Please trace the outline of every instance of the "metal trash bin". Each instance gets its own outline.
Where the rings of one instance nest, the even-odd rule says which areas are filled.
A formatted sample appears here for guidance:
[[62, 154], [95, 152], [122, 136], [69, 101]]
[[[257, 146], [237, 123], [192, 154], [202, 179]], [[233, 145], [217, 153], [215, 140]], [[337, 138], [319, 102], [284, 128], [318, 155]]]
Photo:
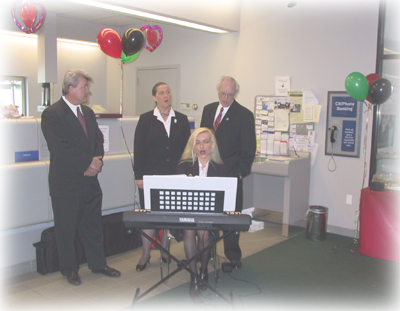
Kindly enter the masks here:
[[307, 213], [307, 218], [306, 237], [311, 240], [316, 241], [321, 241], [325, 240], [326, 236], [327, 223], [328, 213], [328, 208], [321, 206], [310, 206]]

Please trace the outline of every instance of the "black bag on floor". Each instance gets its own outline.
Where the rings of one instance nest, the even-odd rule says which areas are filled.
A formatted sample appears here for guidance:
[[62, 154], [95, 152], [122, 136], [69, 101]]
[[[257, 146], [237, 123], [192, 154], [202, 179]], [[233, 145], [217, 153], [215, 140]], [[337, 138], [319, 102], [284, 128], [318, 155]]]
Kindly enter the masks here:
[[[104, 249], [106, 257], [128, 251], [136, 248], [142, 245], [140, 233], [136, 230], [131, 233], [126, 229], [122, 220], [122, 213], [115, 213], [102, 217], [103, 241]], [[34, 243], [33, 245], [36, 249], [37, 272], [43, 275], [50, 273], [55, 272], [60, 270], [54, 226], [42, 231], [40, 242]], [[75, 245], [77, 256], [77, 261], [79, 265], [87, 262], [82, 243], [78, 235], [75, 240]]]
[[[36, 254], [37, 272], [43, 275], [50, 273], [55, 272], [60, 270], [58, 253], [54, 227], [51, 227], [44, 230], [41, 235], [41, 241], [33, 244], [36, 249]], [[82, 243], [77, 235], [75, 242], [75, 246], [78, 259], [76, 259], [79, 264], [82, 264], [86, 262], [86, 259]]]

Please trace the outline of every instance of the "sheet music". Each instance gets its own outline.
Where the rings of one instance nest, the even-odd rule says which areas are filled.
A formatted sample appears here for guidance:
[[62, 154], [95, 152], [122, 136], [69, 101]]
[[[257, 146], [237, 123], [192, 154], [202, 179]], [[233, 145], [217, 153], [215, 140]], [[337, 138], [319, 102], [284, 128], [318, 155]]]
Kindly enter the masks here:
[[[144, 184], [144, 196], [145, 202], [151, 202], [151, 197], [150, 190], [152, 189], [183, 190], [181, 189], [196, 191], [224, 191], [224, 201], [223, 212], [230, 212], [235, 211], [236, 201], [237, 179], [233, 177], [202, 177], [196, 176], [195, 178], [184, 175], [156, 175], [152, 176], [146, 174], [143, 178]], [[151, 204], [147, 205], [151, 207]]]

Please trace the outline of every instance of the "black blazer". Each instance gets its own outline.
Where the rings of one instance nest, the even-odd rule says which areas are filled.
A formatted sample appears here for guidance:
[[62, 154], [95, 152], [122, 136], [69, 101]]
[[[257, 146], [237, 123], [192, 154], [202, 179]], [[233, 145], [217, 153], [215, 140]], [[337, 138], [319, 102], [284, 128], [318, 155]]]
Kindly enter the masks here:
[[143, 175], [165, 175], [176, 174], [177, 166], [191, 132], [189, 122], [187, 116], [179, 112], [175, 111], [175, 117], [171, 118], [170, 136], [168, 136], [163, 123], [158, 120], [153, 114], [153, 110], [141, 115], [138, 122], [135, 132], [134, 143], [134, 161], [135, 179], [139, 180], [143, 179]]
[[[228, 177], [244, 177], [250, 174], [251, 170], [251, 166], [254, 160], [256, 149], [255, 124], [254, 117], [252, 112], [235, 101], [234, 101], [222, 120], [215, 134], [220, 154], [223, 161], [226, 166]], [[214, 117], [220, 102], [215, 102], [205, 106], [203, 110], [200, 127], [206, 127], [213, 130]]]
[[[179, 163], [178, 168], [178, 174], [183, 174], [187, 175], [198, 176], [199, 174], [199, 164], [198, 160], [196, 160], [193, 165], [192, 162], [183, 162]], [[207, 177], [226, 177], [226, 169], [225, 165], [218, 164], [214, 162], [210, 161], [208, 168], [207, 175]]]
[[41, 127], [50, 152], [50, 158], [49, 181], [50, 195], [53, 197], [76, 197], [84, 195], [101, 193], [101, 189], [97, 177], [85, 177], [84, 173], [91, 163], [94, 156], [104, 156], [103, 141], [103, 135], [98, 126], [93, 110], [87, 106], [81, 105], [82, 111], [86, 121], [89, 138], [86, 135], [78, 119], [62, 98], [44, 110], [41, 119]]

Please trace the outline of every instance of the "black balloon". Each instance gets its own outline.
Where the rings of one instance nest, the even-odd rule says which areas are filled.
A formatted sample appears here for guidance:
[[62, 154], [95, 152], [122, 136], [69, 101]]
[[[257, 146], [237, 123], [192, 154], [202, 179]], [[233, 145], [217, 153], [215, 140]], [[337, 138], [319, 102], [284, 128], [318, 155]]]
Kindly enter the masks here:
[[123, 50], [126, 56], [128, 56], [133, 55], [137, 53], [143, 48], [145, 40], [144, 36], [141, 30], [139, 29], [129, 28], [131, 29], [126, 30], [121, 40]]
[[368, 97], [369, 100], [372, 104], [379, 105], [383, 103], [390, 97], [392, 90], [392, 86], [390, 81], [386, 79], [382, 78], [374, 81], [369, 88]]

